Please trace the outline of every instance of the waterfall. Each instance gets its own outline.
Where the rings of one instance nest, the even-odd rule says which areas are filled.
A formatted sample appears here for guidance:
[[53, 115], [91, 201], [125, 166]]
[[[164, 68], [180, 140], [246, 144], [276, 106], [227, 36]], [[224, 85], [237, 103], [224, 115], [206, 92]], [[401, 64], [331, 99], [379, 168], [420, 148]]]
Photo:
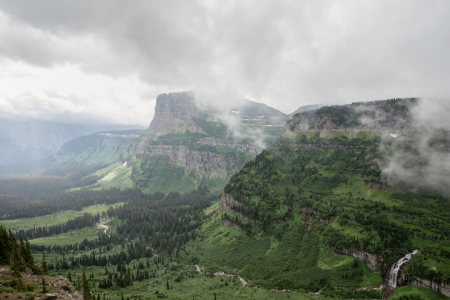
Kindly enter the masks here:
[[392, 265], [389, 271], [388, 276], [388, 283], [390, 286], [395, 288], [397, 284], [398, 272], [399, 270], [402, 265], [410, 260], [412, 256], [413, 255], [418, 253], [418, 250], [415, 250], [411, 253], [409, 253], [407, 254]]

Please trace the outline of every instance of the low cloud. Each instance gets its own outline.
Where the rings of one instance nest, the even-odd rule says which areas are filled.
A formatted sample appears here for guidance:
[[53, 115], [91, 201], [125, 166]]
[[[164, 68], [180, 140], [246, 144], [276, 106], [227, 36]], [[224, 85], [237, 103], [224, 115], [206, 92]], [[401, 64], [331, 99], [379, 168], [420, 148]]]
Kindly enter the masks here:
[[424, 188], [437, 191], [446, 197], [450, 197], [450, 193], [448, 186], [450, 179], [450, 122], [448, 118], [450, 114], [450, 103], [448, 99], [420, 99], [416, 106], [411, 107], [411, 130], [406, 131], [406, 134], [413, 134], [406, 138], [401, 136], [396, 139], [386, 137], [389, 141], [382, 144], [382, 151], [385, 151], [387, 155], [384, 160], [380, 163], [383, 174], [390, 185], [410, 189]]

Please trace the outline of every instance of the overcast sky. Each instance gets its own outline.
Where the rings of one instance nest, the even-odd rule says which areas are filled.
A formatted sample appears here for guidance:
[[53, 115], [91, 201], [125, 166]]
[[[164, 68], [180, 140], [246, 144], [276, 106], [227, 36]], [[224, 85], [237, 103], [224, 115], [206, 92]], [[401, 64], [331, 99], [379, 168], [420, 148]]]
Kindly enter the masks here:
[[33, 118], [75, 123], [113, 123], [149, 125], [154, 113], [155, 98], [158, 94], [186, 90], [207, 91], [206, 95], [215, 94], [214, 101], [234, 101], [245, 98], [264, 103], [289, 114], [301, 105], [324, 103], [347, 103], [401, 97], [450, 97], [450, 1], [397, 1], [352, 1], [261, 1], [201, 1], [45, 0], [14, 1], [0, 0], [0, 116], [20, 120]]

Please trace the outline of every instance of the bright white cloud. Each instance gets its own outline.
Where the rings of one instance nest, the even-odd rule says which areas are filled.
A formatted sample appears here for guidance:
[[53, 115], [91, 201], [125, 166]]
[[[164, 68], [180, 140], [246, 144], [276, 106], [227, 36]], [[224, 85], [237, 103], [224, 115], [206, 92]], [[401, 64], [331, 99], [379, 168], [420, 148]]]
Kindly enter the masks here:
[[85, 73], [77, 66], [68, 64], [45, 68], [29, 65], [19, 61], [1, 60], [2, 69], [0, 76], [0, 84], [2, 88], [0, 92], [0, 117], [15, 117], [19, 119], [37, 118], [72, 123], [86, 122], [91, 123], [118, 123], [148, 126], [150, 120], [153, 115], [154, 99], [161, 89], [167, 88], [150, 86], [135, 76], [121, 77], [112, 77], [100, 74], [93, 74]]
[[76, 1], [45, 0], [39, 1], [14, 1], [0, 0], [0, 113], [5, 116], [43, 118], [76, 122], [108, 122], [149, 125], [153, 112], [154, 100], [159, 93], [192, 89], [211, 95], [212, 101], [233, 102], [244, 97], [267, 104], [288, 114], [302, 105], [318, 103], [342, 103], [411, 96], [448, 97], [450, 93], [450, 34], [450, 2], [445, 0], [349, 1], [202, 1], [141, 1], [125, 2], [120, 0]]

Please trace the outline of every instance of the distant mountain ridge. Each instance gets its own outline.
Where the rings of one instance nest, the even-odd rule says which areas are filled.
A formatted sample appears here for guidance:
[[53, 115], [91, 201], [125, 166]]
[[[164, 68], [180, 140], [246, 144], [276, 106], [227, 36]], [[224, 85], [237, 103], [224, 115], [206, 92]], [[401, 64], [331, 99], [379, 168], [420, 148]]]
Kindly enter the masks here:
[[313, 105], [308, 105], [302, 106], [295, 110], [293, 113], [289, 114], [289, 116], [293, 116], [295, 114], [309, 111], [314, 110], [316, 110], [324, 106], [327, 106], [327, 104], [315, 104]]
[[78, 137], [101, 131], [115, 130], [135, 128], [140, 126], [108, 125], [91, 125], [67, 124], [50, 121], [32, 120], [24, 122], [20, 122], [7, 120], [0, 120], [0, 165], [13, 164], [34, 160], [38, 160], [46, 158], [58, 151], [64, 143]]
[[399, 99], [354, 103], [346, 105], [334, 106], [325, 106], [313, 111], [298, 113], [294, 114], [291, 120], [287, 122], [283, 130], [283, 135], [300, 131], [321, 130], [325, 132], [340, 131], [380, 130], [387, 131], [408, 131], [412, 130], [411, 115], [410, 108], [417, 103], [418, 98], [406, 98], [404, 99]]
[[123, 130], [121, 131], [106, 131], [95, 133], [85, 136], [79, 137], [65, 143], [57, 153], [48, 159], [52, 165], [80, 165], [91, 166], [109, 164], [113, 163], [119, 160], [136, 138], [137, 139], [145, 130]]

